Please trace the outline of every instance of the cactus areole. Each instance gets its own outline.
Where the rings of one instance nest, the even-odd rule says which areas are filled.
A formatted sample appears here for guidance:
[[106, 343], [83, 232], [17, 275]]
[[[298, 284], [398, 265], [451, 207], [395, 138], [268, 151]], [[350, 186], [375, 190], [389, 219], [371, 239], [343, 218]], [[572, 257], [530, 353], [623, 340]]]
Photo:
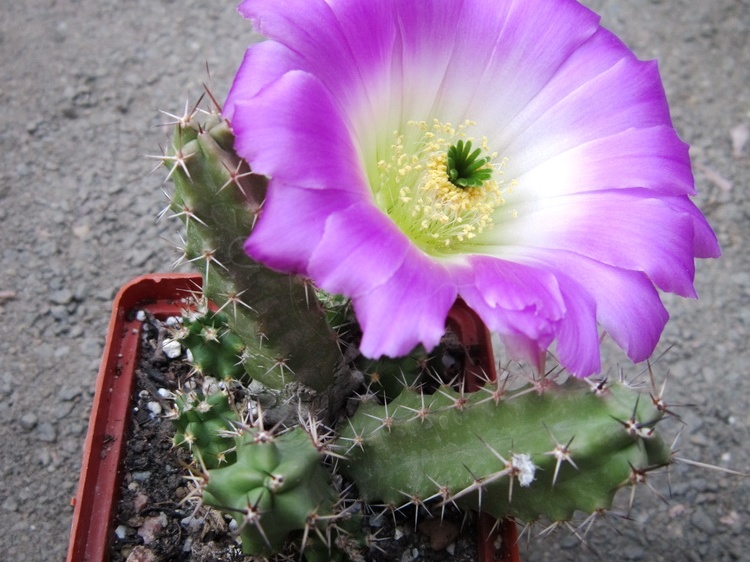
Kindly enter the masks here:
[[419, 343], [429, 350], [439, 342], [450, 305], [460, 296], [503, 341], [510, 355], [539, 365], [553, 341], [561, 364], [578, 377], [600, 371], [599, 328], [605, 330], [634, 362], [651, 356], [668, 317], [657, 290], [694, 298], [694, 259], [720, 255], [715, 235], [689, 196], [695, 192], [687, 148], [673, 128], [656, 63], [639, 61], [613, 34], [600, 26], [598, 16], [574, 0], [501, 1], [383, 0], [245, 0], [238, 9], [269, 40], [250, 46], [223, 109], [237, 137], [236, 150], [256, 172], [269, 177], [267, 201], [245, 248], [251, 257], [277, 270], [301, 274], [329, 292], [350, 296], [363, 333], [361, 352], [371, 357], [404, 355]]

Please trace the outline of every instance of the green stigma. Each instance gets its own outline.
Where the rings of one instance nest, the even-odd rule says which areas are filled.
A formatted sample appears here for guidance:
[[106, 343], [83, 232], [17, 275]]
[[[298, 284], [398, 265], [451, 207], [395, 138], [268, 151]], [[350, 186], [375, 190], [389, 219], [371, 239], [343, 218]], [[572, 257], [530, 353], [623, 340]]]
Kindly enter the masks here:
[[487, 166], [490, 160], [490, 157], [478, 158], [482, 151], [480, 147], [471, 152], [472, 144], [470, 140], [465, 141], [462, 139], [449, 147], [447, 154], [447, 164], [446, 169], [449, 181], [458, 188], [480, 187], [487, 181], [491, 179], [493, 171], [491, 166]]

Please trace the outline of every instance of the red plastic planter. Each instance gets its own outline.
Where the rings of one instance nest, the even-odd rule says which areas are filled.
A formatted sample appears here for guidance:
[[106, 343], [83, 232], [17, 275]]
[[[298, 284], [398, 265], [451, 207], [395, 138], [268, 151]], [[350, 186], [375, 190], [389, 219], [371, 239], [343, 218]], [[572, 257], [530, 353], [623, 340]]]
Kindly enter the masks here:
[[[145, 311], [161, 319], [179, 314], [184, 307], [183, 299], [201, 287], [201, 276], [192, 274], [156, 274], [136, 278], [121, 289], [115, 300], [102, 361], [99, 372], [94, 402], [86, 439], [79, 487], [74, 501], [74, 513], [67, 562], [104, 562], [108, 561], [115, 511], [122, 479], [121, 463], [125, 449], [125, 439], [130, 419], [132, 397], [138, 360], [141, 322], [136, 317], [138, 311]], [[480, 320], [461, 300], [451, 309], [448, 324], [466, 347], [470, 361], [466, 369], [466, 391], [477, 390], [483, 379], [495, 380], [494, 361], [488, 332]], [[493, 518], [483, 515], [479, 519], [479, 562], [519, 562], [516, 525], [512, 520], [501, 521], [499, 525]]]
[[115, 300], [102, 361], [99, 372], [94, 402], [85, 444], [79, 488], [74, 500], [74, 513], [67, 562], [106, 562], [109, 557], [108, 553], [113, 530], [113, 521], [123, 474], [120, 468], [125, 448], [124, 441], [130, 418], [132, 396], [138, 359], [141, 322], [136, 319], [136, 311], [143, 310], [161, 318], [180, 314], [182, 307], [179, 301], [200, 287], [202, 277], [193, 274], [146, 275], [135, 279], [120, 290]]

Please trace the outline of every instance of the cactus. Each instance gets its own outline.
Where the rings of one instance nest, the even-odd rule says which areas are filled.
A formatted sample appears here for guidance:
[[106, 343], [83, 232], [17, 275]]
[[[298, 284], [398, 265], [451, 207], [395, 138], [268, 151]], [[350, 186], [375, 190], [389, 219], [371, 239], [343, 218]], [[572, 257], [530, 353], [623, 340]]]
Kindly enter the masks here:
[[192, 364], [197, 371], [211, 374], [225, 380], [242, 379], [246, 373], [243, 363], [243, 356], [246, 348], [241, 339], [227, 328], [229, 319], [225, 313], [209, 311], [204, 302], [198, 309], [186, 311], [179, 329], [173, 331], [173, 339], [178, 342], [184, 347], [190, 350]]
[[186, 225], [184, 259], [195, 264], [203, 273], [203, 294], [228, 315], [231, 330], [244, 344], [242, 362], [249, 376], [271, 388], [281, 389], [287, 381], [296, 380], [316, 390], [321, 390], [330, 385], [340, 358], [334, 334], [327, 324], [325, 316], [306, 283], [294, 277], [274, 272], [252, 261], [243, 251], [243, 243], [260, 213], [265, 191], [265, 179], [254, 175], [232, 149], [234, 140], [228, 124], [216, 111], [208, 113], [203, 123], [198, 123], [195, 110], [182, 118], [175, 130], [172, 150], [164, 157], [164, 163], [170, 168], [169, 177], [176, 187], [169, 208]]
[[[569, 379], [562, 385], [545, 378], [527, 387], [506, 391], [503, 383], [491, 382], [470, 395], [455, 389], [462, 365], [451, 356], [452, 340], [445, 350], [429, 355], [419, 348], [404, 358], [368, 360], [357, 355], [357, 326], [347, 300], [318, 291], [303, 280], [273, 272], [247, 258], [241, 247], [262, 207], [265, 185], [233, 151], [231, 127], [215, 112], [205, 112], [205, 123], [198, 123], [196, 109], [178, 120], [172, 150], [163, 158], [176, 188], [169, 207], [186, 227], [184, 257], [202, 270], [205, 301], [186, 314], [174, 337], [191, 351], [194, 367], [201, 375], [250, 383], [242, 393], [260, 402], [277, 393], [275, 414], [267, 410], [250, 423], [220, 387], [177, 395], [175, 409], [176, 443], [189, 446], [200, 466], [202, 502], [222, 510], [236, 521], [245, 553], [268, 556], [294, 541], [310, 561], [339, 559], [345, 555], [333, 543], [346, 543], [348, 553], [366, 543], [356, 521], [344, 524], [337, 482], [343, 476], [365, 500], [397, 508], [411, 504], [441, 511], [449, 504], [527, 520], [568, 521], [578, 511], [590, 513], [608, 509], [618, 488], [642, 482], [647, 471], [672, 463], [672, 454], [655, 430], [667, 410], [661, 402], [645, 399], [621, 382], [605, 385]], [[333, 428], [329, 437], [320, 437], [317, 417]], [[334, 479], [330, 467], [341, 472]]]
[[481, 510], [499, 518], [513, 516], [530, 522], [543, 517], [557, 522], [571, 519], [576, 511], [592, 512], [610, 508], [615, 491], [640, 473], [671, 463], [671, 450], [653, 430], [663, 413], [620, 382], [592, 391], [588, 384], [571, 378], [563, 386], [552, 383], [537, 388], [527, 387], [505, 395], [495, 383], [469, 395], [443, 386], [431, 396], [408, 390], [386, 405], [363, 403], [342, 433], [338, 445], [347, 452], [341, 471], [354, 482], [365, 500], [376, 500], [395, 507], [437, 499], [443, 504], [454, 503], [462, 508]]
[[290, 431], [276, 436], [260, 427], [249, 428], [240, 432], [236, 439], [236, 463], [209, 471], [203, 493], [203, 502], [228, 512], [238, 524], [244, 553], [269, 555], [282, 550], [290, 533], [300, 531], [303, 535], [303, 548], [318, 532], [322, 532], [335, 517], [334, 510], [338, 497], [331, 484], [331, 475], [321, 466], [322, 456], [313, 444], [308, 434], [298, 426]]
[[234, 429], [234, 423], [240, 420], [231, 407], [228, 392], [221, 390], [207, 395], [201, 391], [181, 392], [175, 395], [175, 406], [170, 415], [175, 427], [174, 444], [187, 446], [199, 462], [204, 468], [211, 469], [235, 461], [234, 440], [225, 435]]

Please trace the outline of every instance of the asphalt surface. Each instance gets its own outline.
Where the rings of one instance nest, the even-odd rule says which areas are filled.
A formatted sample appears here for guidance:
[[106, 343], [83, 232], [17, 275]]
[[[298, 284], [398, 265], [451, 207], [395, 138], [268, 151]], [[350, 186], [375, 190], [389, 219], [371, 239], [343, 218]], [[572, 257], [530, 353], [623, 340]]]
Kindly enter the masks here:
[[[165, 202], [159, 173], [144, 155], [158, 154], [167, 137], [158, 125], [169, 119], [157, 110], [180, 113], [186, 99], [195, 99], [208, 79], [218, 98], [223, 98], [251, 36], [248, 24], [235, 13], [233, 2], [186, 0], [31, 0], [24, 2], [0, 1], [0, 249], [0, 483], [0, 560], [59, 561], [65, 557], [81, 453], [112, 298], [118, 287], [138, 274], [171, 270], [179, 230], [175, 223], [154, 221]], [[750, 168], [750, 54], [750, 1], [740, 0], [586, 0], [642, 58], [658, 58], [677, 129], [692, 146], [700, 203], [718, 234], [725, 256], [698, 264], [698, 302], [666, 298], [672, 318], [659, 349], [665, 353], [654, 369], [660, 381], [670, 372], [666, 396], [673, 403], [694, 405], [679, 410], [685, 422], [678, 446], [683, 458], [749, 471], [750, 390], [748, 340], [750, 325], [750, 204], [747, 191]], [[628, 522], [613, 515], [593, 526], [584, 545], [566, 528], [542, 539], [533, 528], [523, 560], [597, 560], [597, 554], [609, 560], [702, 561], [750, 560], [750, 483], [747, 479], [685, 465], [649, 482], [667, 504], [646, 486], [638, 491]], [[625, 363], [621, 354], [612, 353], [610, 370]]]

